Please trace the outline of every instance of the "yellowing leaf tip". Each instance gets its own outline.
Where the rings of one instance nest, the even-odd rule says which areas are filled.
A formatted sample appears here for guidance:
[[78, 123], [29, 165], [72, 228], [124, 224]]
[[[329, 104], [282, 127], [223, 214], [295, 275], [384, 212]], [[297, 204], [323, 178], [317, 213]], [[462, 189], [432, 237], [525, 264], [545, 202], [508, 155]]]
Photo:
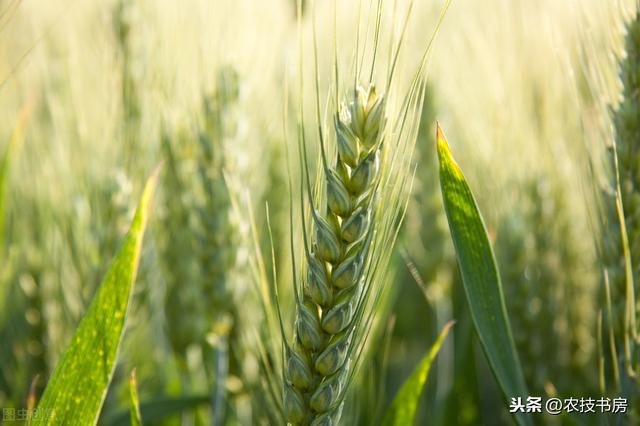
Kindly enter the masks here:
[[155, 189], [158, 177], [163, 167], [164, 162], [160, 162], [154, 169], [147, 181], [144, 188], [142, 199], [140, 205], [147, 205], [151, 198]]
[[456, 323], [458, 321], [454, 320], [452, 320], [445, 324], [442, 330], [442, 333], [446, 334], [445, 335], [449, 333], [451, 329]]
[[439, 156], [443, 154], [444, 153], [449, 151], [449, 148], [445, 137], [441, 127], [440, 126], [439, 122], [436, 121], [436, 139], [437, 149]]
[[150, 176], [148, 180], [148, 185], [150, 184], [154, 187], [157, 180], [160, 173], [164, 166], [164, 160], [163, 160], [157, 164]]
[[445, 167], [451, 171], [458, 178], [464, 180], [462, 172], [451, 152], [450, 148], [442, 130], [438, 122], [437, 121], [436, 130], [436, 137], [437, 149], [440, 165], [441, 167]]

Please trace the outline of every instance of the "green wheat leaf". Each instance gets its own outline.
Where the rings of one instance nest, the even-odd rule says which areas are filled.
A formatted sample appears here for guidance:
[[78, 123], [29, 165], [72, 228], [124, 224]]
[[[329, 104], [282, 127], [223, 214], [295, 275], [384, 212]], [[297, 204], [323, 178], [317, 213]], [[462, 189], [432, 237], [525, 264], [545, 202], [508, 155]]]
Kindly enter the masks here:
[[[527, 397], [527, 392], [520, 363], [515, 348], [509, 323], [498, 269], [483, 219], [470, 189], [462, 172], [452, 156], [446, 140], [438, 125], [437, 140], [441, 188], [444, 204], [469, 306], [478, 336], [495, 377], [507, 399], [514, 397]], [[532, 425], [531, 419], [520, 413], [515, 418], [520, 425]]]
[[431, 366], [437, 355], [443, 342], [454, 323], [450, 322], [444, 326], [436, 341], [421, 361], [418, 366], [404, 383], [396, 395], [384, 418], [383, 426], [400, 426], [411, 425], [415, 423], [415, 418], [421, 394], [426, 383]]
[[137, 382], [135, 368], [131, 373], [129, 385], [130, 389], [130, 413], [131, 425], [136, 426], [142, 426], [142, 421], [141, 416], [139, 399], [137, 389]]
[[33, 425], [92, 425], [96, 424], [114, 370], [118, 349], [123, 333], [138, 265], [150, 200], [155, 186], [158, 169], [147, 183], [128, 234], [115, 259], [103, 280], [97, 293], [61, 358], [52, 375], [37, 409], [38, 418], [33, 421]]

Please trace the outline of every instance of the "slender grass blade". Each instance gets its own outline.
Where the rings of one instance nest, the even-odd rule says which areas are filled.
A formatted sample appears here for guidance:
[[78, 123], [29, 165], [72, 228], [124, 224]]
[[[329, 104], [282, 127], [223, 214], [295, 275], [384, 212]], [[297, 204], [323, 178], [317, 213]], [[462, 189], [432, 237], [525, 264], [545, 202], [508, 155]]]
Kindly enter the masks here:
[[63, 354], [49, 381], [36, 412], [38, 418], [33, 420], [32, 425], [89, 425], [96, 424], [107, 390], [112, 378], [119, 346], [122, 338], [138, 265], [147, 218], [149, 205], [157, 178], [158, 169], [147, 183], [129, 231], [88, 310]]
[[[507, 399], [514, 397], [527, 397], [527, 391], [512, 335], [505, 304], [499, 272], [483, 219], [471, 190], [461, 170], [455, 161], [439, 125], [437, 131], [437, 148], [439, 160], [440, 180], [443, 200], [463, 282], [465, 292], [476, 330], [487, 359], [500, 386]], [[533, 425], [531, 418], [522, 413], [517, 413], [515, 419], [521, 425]]]
[[383, 423], [384, 426], [403, 426], [415, 424], [415, 419], [421, 395], [427, 380], [431, 366], [437, 355], [443, 342], [454, 323], [450, 322], [444, 326], [436, 341], [409, 377], [404, 383], [396, 395], [390, 407], [385, 415]]

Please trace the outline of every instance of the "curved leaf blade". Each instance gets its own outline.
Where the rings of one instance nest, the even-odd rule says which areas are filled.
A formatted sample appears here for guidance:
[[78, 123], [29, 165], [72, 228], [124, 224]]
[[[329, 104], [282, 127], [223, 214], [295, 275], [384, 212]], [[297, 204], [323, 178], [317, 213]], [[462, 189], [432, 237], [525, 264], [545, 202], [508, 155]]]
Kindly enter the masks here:
[[449, 322], [443, 328], [436, 341], [409, 377], [404, 383], [396, 395], [384, 418], [383, 426], [403, 426], [415, 424], [415, 419], [421, 394], [426, 383], [431, 366], [437, 355], [445, 338], [448, 334], [454, 322]]
[[[461, 170], [455, 161], [442, 131], [438, 124], [437, 131], [437, 146], [442, 196], [463, 282], [465, 292], [473, 320], [478, 336], [495, 377], [506, 397], [527, 397], [527, 391], [520, 363], [516, 352], [506, 309], [499, 272], [492, 247], [489, 240], [484, 222], [474, 197]], [[531, 418], [519, 413], [515, 418], [520, 425], [532, 425]]]
[[92, 425], [96, 423], [113, 374], [118, 350], [123, 333], [127, 314], [137, 270], [147, 218], [149, 205], [157, 177], [158, 169], [146, 184], [130, 229], [117, 255], [103, 280], [97, 293], [61, 358], [52, 375], [37, 409], [38, 419], [34, 419], [32, 425]]

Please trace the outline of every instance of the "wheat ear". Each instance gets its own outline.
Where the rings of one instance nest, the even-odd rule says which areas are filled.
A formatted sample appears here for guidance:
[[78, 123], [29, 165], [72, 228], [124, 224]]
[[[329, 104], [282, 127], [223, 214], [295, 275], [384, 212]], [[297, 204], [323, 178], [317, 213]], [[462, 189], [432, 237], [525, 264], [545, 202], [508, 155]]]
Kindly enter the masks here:
[[343, 394], [350, 370], [350, 356], [359, 310], [362, 305], [363, 285], [363, 263], [371, 242], [372, 222], [380, 159], [380, 150], [385, 122], [385, 102], [373, 85], [366, 89], [358, 86], [350, 103], [342, 105], [334, 121], [338, 153], [332, 165], [323, 157], [325, 181], [326, 207], [324, 213], [318, 211], [310, 195], [313, 234], [310, 245], [305, 233], [306, 275], [303, 294], [297, 297], [294, 344], [287, 347], [285, 373], [284, 403], [287, 420], [293, 424], [326, 424], [340, 417]]

